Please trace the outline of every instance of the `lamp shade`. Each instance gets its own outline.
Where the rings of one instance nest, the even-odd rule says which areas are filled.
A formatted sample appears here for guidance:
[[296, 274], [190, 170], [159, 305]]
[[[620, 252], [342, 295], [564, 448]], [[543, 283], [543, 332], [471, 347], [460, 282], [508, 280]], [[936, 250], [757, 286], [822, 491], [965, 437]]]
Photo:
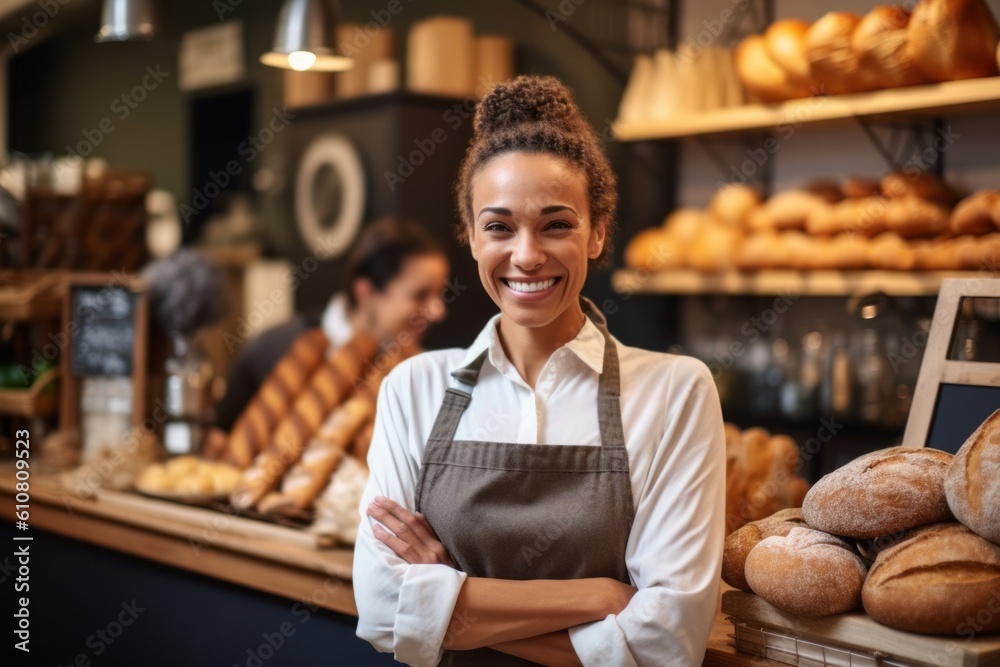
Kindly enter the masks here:
[[285, 0], [280, 12], [272, 50], [262, 55], [260, 61], [266, 65], [287, 69], [321, 71], [342, 71], [354, 67], [354, 60], [339, 53], [335, 45], [336, 23], [339, 18], [339, 8], [337, 3], [324, 0]]
[[94, 39], [98, 43], [105, 42], [135, 40], [151, 40], [159, 30], [159, 13], [156, 0], [104, 0], [102, 12], [101, 28]]

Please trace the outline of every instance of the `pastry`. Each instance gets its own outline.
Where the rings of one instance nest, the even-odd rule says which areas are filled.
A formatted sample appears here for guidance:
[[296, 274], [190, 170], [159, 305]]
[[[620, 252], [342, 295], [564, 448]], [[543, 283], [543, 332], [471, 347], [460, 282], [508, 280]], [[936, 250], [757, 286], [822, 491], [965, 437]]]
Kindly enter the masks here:
[[754, 188], [745, 185], [727, 184], [717, 190], [710, 201], [709, 210], [713, 218], [724, 223], [740, 227], [746, 227], [750, 212], [761, 204], [761, 197], [759, 192]]
[[807, 52], [814, 89], [819, 94], [846, 93], [872, 89], [873, 85], [859, 69], [857, 55], [854, 50], [852, 42], [854, 31], [860, 22], [860, 17], [850, 12], [834, 11], [828, 13], [812, 24], [806, 36]]
[[625, 261], [628, 266], [634, 269], [642, 269], [654, 271], [676, 268], [682, 265], [684, 250], [682, 246], [676, 239], [661, 228], [650, 228], [642, 231], [631, 240], [625, 249]]
[[954, 204], [955, 196], [951, 189], [938, 177], [925, 171], [911, 171], [902, 172], [891, 172], [885, 175], [881, 181], [882, 194], [890, 198], [905, 198], [911, 196], [936, 203], [942, 206], [949, 207]]
[[992, 189], [985, 189], [977, 192], [960, 201], [952, 211], [949, 226], [951, 233], [958, 235], [963, 234], [986, 234], [1000, 229], [998, 222], [998, 213], [1000, 213], [1000, 193]]
[[999, 72], [995, 54], [1000, 35], [996, 19], [983, 0], [922, 0], [914, 8], [908, 32], [910, 49], [916, 66], [928, 80], [936, 82], [994, 76]]
[[873, 8], [861, 21], [853, 35], [853, 46], [858, 56], [859, 67], [870, 75], [873, 86], [882, 89], [909, 86], [923, 83], [924, 79], [917, 68], [909, 46], [909, 33], [910, 13], [905, 7], [880, 5]]
[[773, 60], [768, 51], [765, 39], [759, 35], [752, 35], [745, 38], [738, 44], [735, 54], [737, 73], [742, 84], [747, 91], [764, 102], [776, 102], [810, 96], [809, 86], [795, 83], [786, 71]]
[[896, 233], [905, 238], [938, 236], [948, 231], [949, 225], [949, 212], [941, 206], [930, 201], [914, 196], [891, 199], [886, 207], [884, 218], [885, 226], [888, 230]]
[[809, 61], [807, 55], [806, 37], [810, 24], [804, 20], [791, 18], [775, 20], [767, 29], [764, 35], [765, 44], [768, 54], [777, 65], [784, 70], [790, 81], [799, 86], [808, 87], [811, 82]]

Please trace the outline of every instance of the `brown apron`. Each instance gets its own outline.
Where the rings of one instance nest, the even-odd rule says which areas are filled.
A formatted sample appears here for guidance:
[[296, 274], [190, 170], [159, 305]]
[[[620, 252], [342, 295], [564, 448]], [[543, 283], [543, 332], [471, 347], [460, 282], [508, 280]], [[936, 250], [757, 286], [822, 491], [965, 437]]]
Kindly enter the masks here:
[[[605, 343], [603, 370], [599, 378], [598, 405], [601, 445], [527, 445], [513, 443], [453, 440], [459, 421], [468, 404], [487, 351], [452, 375], [470, 391], [448, 388], [426, 446], [416, 492], [416, 509], [425, 515], [460, 570], [471, 576], [517, 580], [606, 577], [630, 584], [625, 558], [626, 546], [634, 515], [629, 466], [621, 420], [619, 358], [603, 316], [588, 299], [580, 298], [584, 311], [604, 334]], [[522, 666], [538, 664], [483, 647], [468, 651], [445, 651], [441, 666]]]

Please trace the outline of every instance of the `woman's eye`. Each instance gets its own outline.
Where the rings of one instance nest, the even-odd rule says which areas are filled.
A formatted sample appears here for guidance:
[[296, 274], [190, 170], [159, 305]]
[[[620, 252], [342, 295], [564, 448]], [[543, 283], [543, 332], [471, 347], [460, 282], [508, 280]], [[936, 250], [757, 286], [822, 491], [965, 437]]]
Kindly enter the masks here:
[[565, 221], [555, 221], [548, 226], [547, 229], [552, 229], [559, 230], [570, 229], [573, 227]]
[[505, 232], [509, 230], [505, 225], [499, 222], [492, 222], [487, 224], [484, 228], [485, 231], [496, 232]]

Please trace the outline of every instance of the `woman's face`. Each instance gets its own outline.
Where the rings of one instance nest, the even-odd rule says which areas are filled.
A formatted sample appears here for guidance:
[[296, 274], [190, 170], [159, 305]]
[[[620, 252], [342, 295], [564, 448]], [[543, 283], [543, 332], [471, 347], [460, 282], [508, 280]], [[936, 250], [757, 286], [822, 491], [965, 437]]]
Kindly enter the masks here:
[[372, 289], [369, 282], [365, 286], [367, 294], [358, 300], [372, 334], [384, 342], [393, 341], [405, 345], [410, 343], [401, 334], [407, 334], [411, 342], [420, 342], [429, 326], [444, 319], [446, 312], [442, 297], [448, 275], [449, 267], [447, 259], [440, 254], [412, 256], [404, 260], [401, 271], [381, 290]]
[[472, 180], [472, 226], [470, 230], [470, 243], [482, 283], [505, 317], [524, 327], [544, 327], [577, 302], [586, 278], [589, 260], [599, 257], [603, 245], [605, 228], [591, 220], [587, 181], [582, 171], [563, 159], [544, 153], [510, 152], [494, 158], [476, 173]]

